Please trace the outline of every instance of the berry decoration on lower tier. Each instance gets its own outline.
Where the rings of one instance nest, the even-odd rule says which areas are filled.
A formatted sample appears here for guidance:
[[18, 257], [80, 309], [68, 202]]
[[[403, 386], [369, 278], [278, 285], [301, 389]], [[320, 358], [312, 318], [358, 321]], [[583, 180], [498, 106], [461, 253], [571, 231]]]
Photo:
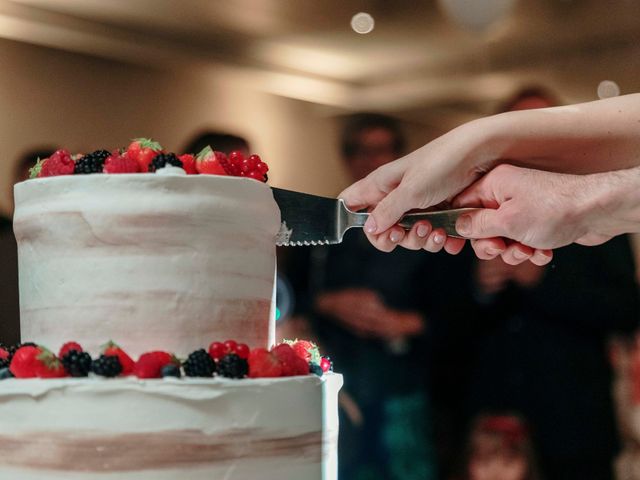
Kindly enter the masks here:
[[188, 359], [183, 364], [185, 375], [191, 377], [212, 377], [216, 369], [216, 364], [209, 354], [204, 349], [200, 349], [189, 354]]
[[118, 345], [111, 340], [102, 346], [98, 357], [92, 360], [90, 353], [84, 351], [79, 343], [71, 341], [62, 345], [57, 356], [45, 347], [30, 342], [11, 346], [0, 344], [0, 379], [15, 378], [48, 378], [100, 376], [110, 378], [133, 375], [141, 379], [160, 379], [166, 377], [194, 377], [211, 378], [216, 376], [232, 379], [314, 375], [321, 376], [332, 369], [330, 358], [320, 356], [317, 345], [312, 342], [297, 340], [286, 340], [270, 349], [260, 348], [250, 349], [248, 345], [232, 340], [211, 342], [208, 350], [199, 349], [191, 353], [183, 363], [171, 353], [163, 351], [154, 351], [143, 353], [136, 362]]
[[97, 375], [107, 377], [109, 378], [116, 377], [122, 372], [122, 366], [118, 357], [111, 355], [100, 355], [100, 357], [94, 360], [91, 368], [93, 372]]
[[[100, 149], [85, 155], [71, 155], [68, 150], [60, 149], [47, 158], [38, 160], [30, 172], [30, 178], [38, 178], [54, 176], [78, 174], [128, 174], [157, 172], [167, 174], [186, 174], [191, 175], [202, 174], [244, 177], [264, 182], [268, 180], [267, 173], [270, 167], [256, 154], [246, 156], [241, 151], [234, 151], [227, 155], [208, 146], [196, 155], [194, 152], [179, 154], [166, 152], [158, 142], [147, 138], [136, 138], [125, 148], [119, 148], [111, 151]], [[168, 167], [180, 168], [185, 171], [172, 171]]]

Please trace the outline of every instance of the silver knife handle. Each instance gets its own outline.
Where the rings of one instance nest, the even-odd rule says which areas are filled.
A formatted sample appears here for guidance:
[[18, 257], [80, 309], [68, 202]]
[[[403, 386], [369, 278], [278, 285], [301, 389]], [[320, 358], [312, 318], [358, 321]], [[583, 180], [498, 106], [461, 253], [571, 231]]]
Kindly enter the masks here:
[[[465, 213], [478, 210], [478, 208], [460, 208], [447, 210], [418, 212], [405, 214], [400, 220], [398, 224], [407, 230], [412, 228], [418, 221], [425, 220], [432, 224], [433, 229], [440, 228], [444, 230], [447, 235], [451, 237], [462, 238], [457, 232], [455, 228], [455, 224], [458, 217]], [[346, 228], [357, 227], [363, 227], [369, 215], [368, 213], [360, 213], [347, 210], [347, 223]]]

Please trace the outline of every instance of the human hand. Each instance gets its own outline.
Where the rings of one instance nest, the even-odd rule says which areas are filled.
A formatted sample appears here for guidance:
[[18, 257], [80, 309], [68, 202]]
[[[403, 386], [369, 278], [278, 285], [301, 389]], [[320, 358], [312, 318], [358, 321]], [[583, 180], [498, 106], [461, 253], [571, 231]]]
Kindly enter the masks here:
[[411, 312], [403, 312], [387, 307], [378, 294], [371, 290], [354, 288], [320, 294], [316, 300], [316, 307], [318, 311], [333, 318], [357, 336], [364, 338], [375, 338], [389, 340], [418, 335], [423, 332], [425, 326], [422, 317], [418, 314]]
[[529, 258], [535, 265], [543, 265], [551, 261], [551, 250], [574, 242], [586, 245], [595, 245], [606, 242], [615, 234], [603, 219], [607, 217], [607, 209], [599, 202], [602, 176], [611, 174], [590, 175], [586, 176], [561, 174], [532, 170], [501, 164], [455, 198], [454, 205], [484, 207], [484, 209], [461, 216], [455, 227], [462, 236], [478, 239], [471, 242], [478, 257], [484, 259], [496, 258], [489, 250], [507, 238], [518, 242], [515, 247], [505, 245], [505, 250], [501, 255], [504, 261], [515, 266]]
[[538, 284], [541, 280], [545, 269], [530, 262], [525, 262], [519, 265], [510, 265], [498, 258], [477, 262], [475, 277], [478, 287], [483, 294], [490, 295], [496, 294], [505, 289], [510, 281], [524, 288], [532, 288]]

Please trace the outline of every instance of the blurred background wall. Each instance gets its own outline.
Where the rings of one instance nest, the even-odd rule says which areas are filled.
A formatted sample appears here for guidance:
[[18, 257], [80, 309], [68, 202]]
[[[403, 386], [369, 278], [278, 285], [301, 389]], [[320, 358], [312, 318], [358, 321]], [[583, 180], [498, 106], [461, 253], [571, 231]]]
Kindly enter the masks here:
[[[23, 151], [43, 145], [60, 145], [76, 151], [123, 146], [134, 136], [151, 136], [170, 149], [178, 149], [197, 131], [208, 128], [243, 135], [271, 165], [271, 184], [328, 195], [337, 193], [346, 183], [337, 146], [341, 115], [361, 109], [388, 113], [402, 120], [412, 148], [467, 120], [489, 113], [517, 89], [531, 84], [548, 86], [566, 103], [596, 99], [599, 82], [613, 79], [624, 94], [640, 89], [640, 7], [636, 0], [488, 0], [481, 2], [458, 0], [369, 0], [108, 0], [0, 0], [0, 210], [7, 212], [13, 164]], [[353, 15], [361, 10], [372, 14], [376, 26], [368, 35], [359, 35], [348, 26]]]

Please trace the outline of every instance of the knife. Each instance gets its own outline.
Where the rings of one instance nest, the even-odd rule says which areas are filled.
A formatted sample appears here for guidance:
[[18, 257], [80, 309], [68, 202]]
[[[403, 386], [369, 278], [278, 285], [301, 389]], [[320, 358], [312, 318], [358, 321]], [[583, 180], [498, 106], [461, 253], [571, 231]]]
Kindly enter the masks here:
[[[342, 199], [329, 198], [272, 187], [273, 196], [281, 211], [281, 227], [276, 238], [276, 246], [303, 246], [333, 244], [341, 243], [344, 233], [351, 228], [364, 226], [369, 214], [349, 210]], [[434, 228], [442, 228], [449, 237], [463, 238], [456, 232], [455, 224], [458, 217], [464, 213], [477, 210], [477, 208], [461, 208], [445, 210], [413, 212], [405, 214], [397, 224], [409, 230], [415, 223], [421, 220], [428, 220]]]

